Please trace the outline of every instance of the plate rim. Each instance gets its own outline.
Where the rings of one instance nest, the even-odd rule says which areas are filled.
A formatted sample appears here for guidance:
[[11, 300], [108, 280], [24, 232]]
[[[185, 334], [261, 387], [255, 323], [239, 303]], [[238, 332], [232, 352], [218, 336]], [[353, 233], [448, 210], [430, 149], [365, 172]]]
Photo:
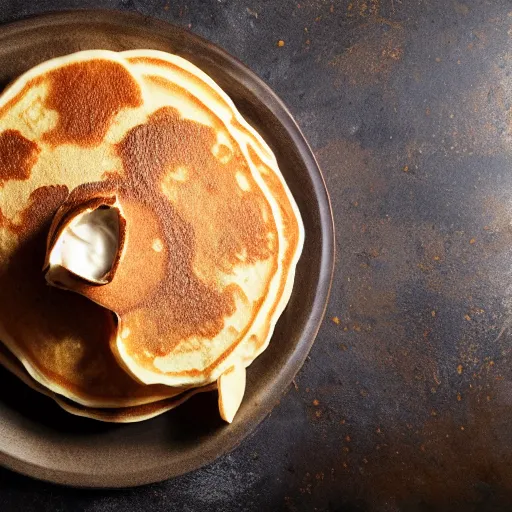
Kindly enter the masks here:
[[171, 22], [133, 12], [113, 9], [74, 9], [33, 15], [0, 25], [0, 44], [11, 35], [40, 28], [44, 25], [65, 25], [76, 21], [92, 26], [102, 23], [118, 26], [136, 25], [166, 39], [166, 32], [172, 31], [186, 38], [195, 39], [224, 62], [230, 65], [229, 74], [239, 81], [241, 76], [245, 77], [244, 84], [258, 100], [265, 103], [267, 107], [276, 117], [297, 150], [308, 171], [319, 208], [320, 225], [322, 233], [322, 253], [319, 277], [310, 315], [299, 340], [287, 360], [287, 364], [271, 383], [276, 392], [275, 399], [262, 403], [248, 415], [245, 428], [234, 428], [226, 442], [224, 438], [215, 441], [223, 444], [223, 450], [215, 449], [215, 445], [206, 453], [195, 455], [183, 462], [179, 470], [163, 464], [159, 467], [121, 473], [84, 474], [79, 471], [51, 469], [12, 455], [0, 449], [0, 465], [27, 476], [41, 480], [68, 486], [86, 488], [127, 488], [158, 482], [179, 476], [202, 467], [231, 452], [267, 418], [279, 400], [287, 391], [294, 377], [302, 367], [316, 338], [327, 308], [334, 273], [335, 259], [335, 240], [334, 219], [329, 195], [324, 178], [313, 152], [297, 123], [284, 103], [264, 81], [242, 62], [217, 45], [198, 35]]

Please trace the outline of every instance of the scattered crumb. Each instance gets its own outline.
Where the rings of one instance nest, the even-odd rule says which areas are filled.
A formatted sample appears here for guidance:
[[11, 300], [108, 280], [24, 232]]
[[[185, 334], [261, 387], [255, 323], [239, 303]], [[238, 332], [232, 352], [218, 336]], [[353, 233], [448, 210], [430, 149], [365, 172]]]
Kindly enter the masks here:
[[462, 399], [462, 395], [461, 397], [460, 393], [457, 393], [457, 401], [461, 401]]
[[476, 241], [476, 239], [475, 238], [471, 238], [469, 242], [470, 244], [474, 244]]
[[409, 167], [408, 165], [404, 165], [403, 169], [404, 170], [402, 171], [407, 173], [409, 171]]
[[436, 311], [434, 310], [431, 311], [431, 316], [434, 317], [436, 316]]
[[339, 325], [340, 321], [338, 317], [336, 316], [332, 318], [332, 320], [335, 324]]
[[316, 406], [320, 405], [319, 404], [319, 401], [316, 399], [313, 400], [313, 405]]
[[284, 40], [279, 40], [277, 44], [278, 47], [284, 47], [285, 45], [285, 44]]
[[463, 372], [463, 366], [459, 364], [457, 367], [457, 372], [460, 376]]
[[471, 317], [467, 314], [465, 316], [464, 314], [464, 319], [468, 321], [471, 321]]

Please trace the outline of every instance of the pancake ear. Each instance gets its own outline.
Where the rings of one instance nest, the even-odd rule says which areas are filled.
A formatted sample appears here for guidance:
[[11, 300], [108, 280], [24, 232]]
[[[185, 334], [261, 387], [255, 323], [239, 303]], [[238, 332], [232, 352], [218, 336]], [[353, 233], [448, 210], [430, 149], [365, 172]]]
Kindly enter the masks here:
[[218, 401], [221, 418], [231, 424], [241, 404], [245, 392], [246, 382], [246, 369], [242, 366], [232, 366], [221, 375], [217, 380], [218, 392]]

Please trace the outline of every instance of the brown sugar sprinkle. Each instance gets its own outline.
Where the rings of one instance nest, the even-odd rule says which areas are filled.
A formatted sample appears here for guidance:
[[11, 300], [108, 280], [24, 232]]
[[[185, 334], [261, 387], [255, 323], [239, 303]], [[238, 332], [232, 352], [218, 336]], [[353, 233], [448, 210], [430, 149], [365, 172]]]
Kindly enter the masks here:
[[279, 40], [277, 44], [278, 47], [284, 47], [285, 45], [285, 44], [284, 40]]

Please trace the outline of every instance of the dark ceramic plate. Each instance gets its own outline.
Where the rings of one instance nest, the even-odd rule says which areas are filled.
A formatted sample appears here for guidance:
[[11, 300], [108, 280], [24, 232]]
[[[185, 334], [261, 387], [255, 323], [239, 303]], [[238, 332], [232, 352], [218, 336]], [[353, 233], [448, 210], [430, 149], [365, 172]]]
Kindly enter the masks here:
[[220, 421], [214, 393], [198, 396], [176, 410], [146, 422], [128, 425], [109, 425], [71, 416], [58, 408], [52, 401], [29, 390], [4, 371], [0, 372], [0, 463], [14, 470], [42, 479], [75, 486], [100, 487], [123, 487], [158, 481], [196, 469], [234, 448], [267, 416], [286, 390], [303, 363], [314, 340], [323, 316], [331, 282], [333, 266], [333, 222], [328, 196], [322, 176], [310, 148], [285, 106], [265, 84], [238, 61], [217, 47], [179, 28], [135, 15], [101, 11], [78, 11], [49, 15], [0, 27], [0, 80], [4, 85], [31, 67], [50, 58], [86, 49], [98, 48], [116, 50], [151, 48], [178, 54], [188, 59], [212, 76], [231, 97], [244, 117], [260, 132], [275, 152], [281, 169], [299, 206], [305, 226], [306, 238], [290, 303], [279, 322], [269, 347], [249, 369], [246, 396], [233, 424], [227, 425]]

